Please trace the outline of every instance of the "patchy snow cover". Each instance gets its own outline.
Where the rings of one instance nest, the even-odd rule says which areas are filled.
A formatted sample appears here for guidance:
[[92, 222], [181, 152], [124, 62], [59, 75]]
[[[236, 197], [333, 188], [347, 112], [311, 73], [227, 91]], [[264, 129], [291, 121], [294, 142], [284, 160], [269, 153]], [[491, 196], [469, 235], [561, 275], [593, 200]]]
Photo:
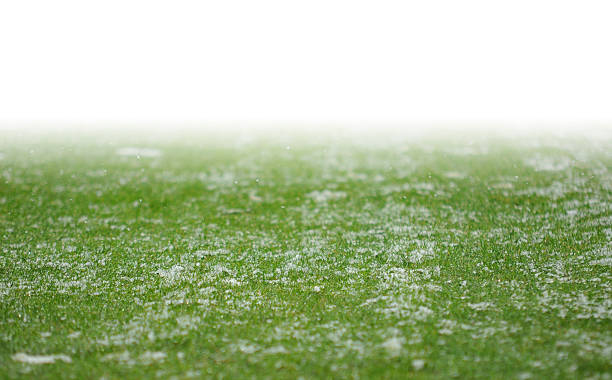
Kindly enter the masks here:
[[346, 197], [346, 193], [342, 191], [332, 191], [327, 189], [320, 191], [313, 191], [305, 195], [315, 201], [315, 202], [322, 203], [334, 200], [342, 199]]
[[152, 364], [150, 363], [161, 361], [165, 359], [167, 355], [163, 352], [155, 351], [157, 352], [145, 351], [139, 356], [139, 360], [144, 364]]
[[[612, 266], [612, 244], [609, 244], [593, 251], [588, 254], [594, 259], [590, 261], [590, 265]], [[610, 233], [606, 231], [608, 236]]]
[[290, 352], [282, 345], [278, 345], [266, 349], [262, 351], [266, 354], [274, 355], [277, 354], [286, 354]]
[[[59, 243], [39, 241], [35, 247], [19, 241], [2, 247], [4, 264], [21, 253], [31, 267], [52, 268], [54, 277], [32, 281], [0, 280], [0, 299], [14, 300], [25, 292], [36, 292], [51, 281], [61, 293], [78, 294], [85, 293], [98, 294], [121, 283], [132, 290], [125, 295], [140, 306], [128, 322], [110, 322], [99, 331], [67, 332], [68, 344], [96, 343], [120, 350], [101, 357], [115, 362], [107, 364], [145, 365], [165, 362], [168, 367], [175, 365], [173, 348], [161, 353], [162, 345], [195, 331], [205, 331], [214, 324], [216, 330], [205, 338], [216, 338], [214, 358], [226, 366], [226, 358], [247, 354], [249, 362], [277, 360], [269, 355], [293, 354], [277, 361], [277, 368], [294, 365], [294, 357], [318, 351], [324, 360], [335, 360], [332, 371], [347, 371], [351, 363], [342, 359], [406, 356], [405, 366], [416, 371], [435, 368], [437, 359], [429, 350], [429, 327], [435, 322], [438, 345], [450, 347], [464, 339], [494, 339], [504, 346], [522, 326], [522, 321], [502, 321], [498, 309], [534, 310], [542, 315], [597, 323], [610, 321], [609, 274], [604, 267], [590, 268], [586, 265], [611, 265], [610, 245], [596, 250], [590, 246], [601, 239], [601, 229], [611, 225], [608, 181], [600, 189], [565, 173], [542, 173], [549, 180], [529, 183], [516, 176], [492, 176], [490, 190], [512, 198], [519, 194], [544, 196], [556, 200], [544, 214], [539, 209], [515, 208], [492, 215], [500, 222], [480, 230], [462, 227], [484, 216], [478, 207], [464, 209], [450, 198], [439, 207], [396, 192], [413, 191], [430, 198], [462, 190], [453, 181], [415, 182], [394, 184], [400, 177], [399, 171], [384, 172], [386, 177], [367, 172], [362, 181], [385, 181], [385, 185], [341, 192], [333, 183], [344, 183], [342, 173], [335, 175], [331, 165], [323, 181], [304, 184], [307, 189], [328, 189], [309, 193], [307, 201], [286, 208], [304, 228], [288, 239], [284, 230], [237, 229], [213, 219], [204, 223], [197, 210], [185, 216], [198, 222], [182, 224], [182, 240], [176, 248], [164, 239], [152, 244], [159, 237], [151, 230], [124, 242], [127, 253], [138, 253], [139, 260], [118, 266], [117, 276], [100, 281], [100, 267], [111, 264], [106, 251], [91, 251], [76, 238], [65, 237]], [[359, 320], [328, 321], [323, 325], [296, 311], [296, 305], [281, 294], [267, 290], [279, 288], [306, 290], [308, 298], [328, 297], [321, 314], [330, 317], [350, 311], [343, 302], [335, 303], [340, 296], [357, 303], [368, 293], [368, 298], [359, 308], [376, 315], [378, 332]], [[211, 205], [235, 191], [254, 202], [243, 174], [221, 176], [225, 167], [204, 176], [170, 171], [151, 175], [172, 190], [175, 183], [201, 180], [210, 191]], [[555, 356], [539, 358], [545, 366], [573, 360], [570, 353], [577, 349], [580, 356], [608, 358], [612, 350], [609, 336], [602, 331], [577, 330], [576, 335], [559, 336]], [[99, 225], [122, 230], [135, 227], [134, 223], [163, 224], [172, 220], [136, 218], [128, 221], [112, 216], [112, 207], [104, 215], [87, 217], [54, 215], [49, 224], [65, 231]], [[543, 239], [559, 239], [566, 230], [575, 235], [578, 249], [556, 252], [541, 248]], [[511, 266], [521, 275], [533, 279], [541, 296], [535, 300], [519, 281], [495, 275]], [[476, 264], [478, 250], [455, 249], [460, 242], [477, 246], [484, 239], [499, 250], [500, 255], [488, 256]], [[287, 313], [277, 328], [273, 318], [247, 331], [252, 314], [263, 310]], [[444, 254], [458, 255], [458, 264], [475, 264], [473, 275], [457, 276], [446, 260], [428, 260]], [[446, 178], [465, 178], [463, 185], [478, 184], [479, 172], [447, 172]], [[495, 283], [512, 295], [504, 299], [487, 297], [482, 287]], [[347, 198], [364, 208], [325, 208], [327, 202]], [[224, 208], [243, 204], [228, 203], [218, 207], [219, 212], [242, 214], [246, 209]], [[452, 307], [466, 309], [468, 317], [450, 321]], [[276, 224], [286, 220], [272, 213], [256, 219]], [[385, 206], [367, 200], [370, 193], [386, 197]], [[289, 200], [261, 189], [263, 200]], [[207, 199], [197, 194], [185, 200], [186, 206]], [[175, 357], [189, 365], [193, 356], [178, 352]], [[465, 355], [467, 359], [486, 366], [487, 358]], [[552, 222], [556, 219], [569, 222], [560, 229]], [[451, 300], [436, 295], [448, 292], [455, 295]], [[534, 339], [551, 338], [536, 330]], [[18, 354], [44, 361], [50, 357]], [[347, 244], [339, 248], [336, 239], [341, 236]], [[181, 281], [189, 282], [189, 286], [171, 287]], [[252, 282], [263, 286], [234, 287]], [[612, 237], [612, 228], [604, 231], [609, 241]], [[481, 322], [472, 316], [486, 312]], [[29, 250], [49, 254], [35, 257]], [[244, 218], [258, 216], [256, 209]], [[105, 176], [101, 170], [90, 176]], [[153, 261], [147, 253], [157, 252]], [[110, 237], [96, 237], [101, 243]], [[574, 276], [582, 270], [586, 276]]]
[[419, 370], [423, 369], [425, 365], [425, 361], [422, 359], [415, 359], [412, 361], [412, 365], [414, 369], [418, 371]]
[[[407, 183], [399, 185], [398, 184], [385, 186], [381, 188], [381, 195], [388, 195], [393, 193], [414, 191], [415, 192], [422, 195], [428, 195], [434, 192], [436, 188], [433, 183], [423, 182], [417, 183]], [[437, 192], [439, 196], [445, 194], [441, 192]]]
[[482, 311], [490, 309], [494, 307], [495, 305], [489, 302], [482, 302], [478, 303], [468, 303], [468, 306], [474, 310], [478, 311]]
[[543, 155], [539, 154], [529, 158], [524, 161], [526, 165], [531, 167], [538, 171], [559, 171], [567, 169], [571, 166], [572, 162], [570, 159], [563, 157], [556, 158]]
[[380, 345], [387, 351], [387, 353], [392, 357], [396, 357], [400, 355], [401, 354], [401, 350], [404, 342], [403, 338], [397, 337], [393, 337], [388, 339]]
[[51, 364], [57, 361], [62, 361], [67, 363], [71, 363], [72, 361], [70, 357], [66, 355], [62, 354], [54, 355], [31, 355], [24, 353], [17, 353], [12, 356], [12, 360], [20, 362], [30, 364]]
[[559, 199], [565, 196], [568, 192], [572, 190], [568, 185], [557, 181], [556, 181], [548, 186], [542, 187], [530, 187], [526, 189], [516, 192], [517, 195], [535, 195], [550, 198], [554, 200]]
[[612, 257], [608, 257], [603, 259], [595, 260], [590, 262], [591, 265], [599, 265], [612, 266]]
[[144, 365], [148, 365], [165, 360], [167, 356], [166, 352], [154, 351], [146, 351], [136, 357], [132, 356], [129, 351], [124, 351], [122, 352], [111, 353], [102, 357], [102, 361], [115, 361], [132, 366], [138, 364]]
[[463, 172], [453, 171], [449, 171], [445, 173], [444, 172], [444, 176], [447, 178], [452, 179], [463, 179], [467, 177], [467, 174]]
[[171, 283], [181, 278], [181, 274], [184, 270], [183, 266], [177, 264], [168, 269], [158, 269], [156, 272], [159, 276], [165, 279], [169, 282]]
[[131, 359], [130, 354], [127, 350], [122, 352], [114, 353], [107, 354], [102, 357], [102, 361], [109, 361], [114, 360], [127, 364], [135, 364], [135, 362]]
[[161, 151], [157, 149], [149, 148], [125, 147], [124, 148], [120, 148], [116, 150], [117, 155], [121, 156], [136, 157], [147, 157], [152, 158], [161, 156]]
[[425, 249], [420, 249], [414, 250], [409, 253], [409, 261], [413, 263], [419, 263], [423, 261], [425, 259], [431, 258], [435, 255], [433, 250], [430, 246]]

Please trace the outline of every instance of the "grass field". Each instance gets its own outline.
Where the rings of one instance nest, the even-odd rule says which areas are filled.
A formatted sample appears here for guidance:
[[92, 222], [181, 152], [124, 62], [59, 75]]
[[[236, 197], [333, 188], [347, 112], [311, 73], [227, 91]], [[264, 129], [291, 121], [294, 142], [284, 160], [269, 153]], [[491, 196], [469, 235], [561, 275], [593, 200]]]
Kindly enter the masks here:
[[228, 132], [77, 134], [24, 134], [5, 132], [0, 141], [0, 378], [90, 378], [94, 379], [185, 378], [409, 378], [612, 379], [612, 129], [586, 135], [404, 134], [295, 133], [286, 135]]

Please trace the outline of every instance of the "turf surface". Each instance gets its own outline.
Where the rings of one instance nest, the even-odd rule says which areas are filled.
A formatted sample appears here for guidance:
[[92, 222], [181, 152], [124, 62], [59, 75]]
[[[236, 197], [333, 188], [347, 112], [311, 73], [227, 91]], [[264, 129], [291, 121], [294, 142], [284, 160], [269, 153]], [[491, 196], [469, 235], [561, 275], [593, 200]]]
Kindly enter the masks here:
[[612, 379], [612, 131], [601, 130], [587, 135], [414, 135], [352, 135], [344, 133], [278, 135], [234, 132], [217, 133], [27, 134], [6, 131], [0, 140], [0, 378], [306, 378], [575, 378]]

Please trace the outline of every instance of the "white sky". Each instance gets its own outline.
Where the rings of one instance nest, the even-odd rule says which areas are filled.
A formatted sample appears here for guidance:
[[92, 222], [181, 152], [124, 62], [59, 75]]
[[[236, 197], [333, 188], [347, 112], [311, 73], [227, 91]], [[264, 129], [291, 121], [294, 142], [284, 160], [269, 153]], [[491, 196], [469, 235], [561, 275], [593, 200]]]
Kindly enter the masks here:
[[237, 1], [233, 0], [207, 1], [56, 0], [50, 1], [9, 0], [0, 2], [0, 122], [247, 122], [344, 123], [375, 122], [557, 122], [612, 121], [612, 1], [466, 0], [388, 1], [280, 0]]

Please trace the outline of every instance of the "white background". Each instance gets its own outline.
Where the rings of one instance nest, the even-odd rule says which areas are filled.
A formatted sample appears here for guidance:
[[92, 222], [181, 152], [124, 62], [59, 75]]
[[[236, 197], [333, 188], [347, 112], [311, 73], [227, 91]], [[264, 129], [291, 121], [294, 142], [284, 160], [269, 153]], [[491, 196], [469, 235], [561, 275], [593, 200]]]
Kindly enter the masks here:
[[551, 122], [575, 123], [612, 121], [612, 1], [469, 0], [465, 1], [338, 1], [330, 0], [286, 1], [190, 1], [70, 0], [48, 1], [9, 0], [0, 2], [0, 123], [174, 123], [178, 122], [331, 123], [507, 122], [529, 124]]

